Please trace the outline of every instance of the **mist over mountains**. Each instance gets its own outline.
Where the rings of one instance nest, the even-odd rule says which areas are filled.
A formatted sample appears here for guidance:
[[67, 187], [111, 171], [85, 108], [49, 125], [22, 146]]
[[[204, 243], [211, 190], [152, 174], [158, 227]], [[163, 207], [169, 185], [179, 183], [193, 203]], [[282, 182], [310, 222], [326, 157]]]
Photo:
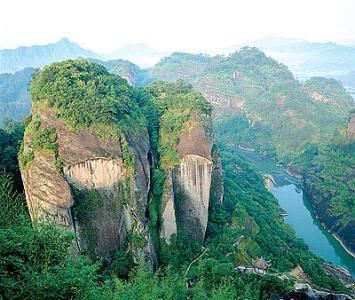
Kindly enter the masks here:
[[171, 52], [165, 51], [159, 51], [145, 44], [141, 43], [135, 44], [128, 44], [124, 45], [115, 51], [107, 54], [103, 54], [101, 55], [107, 59], [123, 59], [128, 60], [141, 67], [142, 68], [152, 67], [162, 59], [162, 58], [171, 54]]
[[[351, 74], [345, 75], [355, 70], [355, 46], [351, 45], [341, 45], [331, 42], [321, 43], [311, 42], [304, 40], [300, 40], [281, 38], [269, 37], [251, 42], [246, 45], [250, 46], [254, 46], [258, 48], [275, 59], [287, 65], [294, 74], [300, 79], [305, 79], [314, 76], [336, 77], [345, 80], [344, 84], [348, 84], [349, 76], [354, 76]], [[230, 52], [236, 49], [230, 48]], [[346, 75], [346, 79], [341, 76]]]
[[50, 63], [71, 58], [84, 57], [82, 58], [93, 57], [100, 57], [92, 51], [80, 47], [77, 43], [71, 42], [68, 38], [64, 38], [57, 42], [45, 45], [35, 45], [27, 47], [20, 47], [13, 49], [6, 49], [0, 50], [0, 73], [13, 73], [28, 67], [32, 67], [37, 68]]
[[[0, 280], [0, 298], [37, 299], [49, 298], [78, 299], [196, 299], [195, 294], [204, 299], [296, 299], [297, 284], [306, 280], [308, 288], [302, 290], [299, 299], [353, 299], [342, 293], [355, 293], [355, 267], [349, 253], [355, 253], [354, 169], [355, 103], [340, 80], [318, 76], [331, 74], [347, 82], [350, 92], [355, 71], [351, 47], [281, 39], [270, 39], [221, 50], [224, 55], [183, 52], [164, 53], [143, 44], [126, 45], [109, 54], [97, 54], [63, 38], [59, 43], [0, 51], [0, 169], [10, 173], [0, 173], [0, 234], [4, 241], [0, 256], [9, 262], [0, 266], [4, 279]], [[322, 231], [311, 231], [309, 224], [323, 227], [340, 241], [343, 248], [334, 248]], [[288, 202], [298, 199], [302, 209], [283, 208], [281, 196], [274, 193], [284, 187], [290, 188], [283, 194]], [[25, 190], [28, 212], [12, 190], [12, 175], [21, 193]], [[239, 151], [256, 156], [255, 167], [268, 161], [270, 167], [256, 170]], [[41, 230], [39, 239], [35, 226], [31, 226], [28, 213], [33, 221], [49, 225], [52, 231]], [[283, 218], [296, 212], [303, 228]], [[71, 231], [67, 241], [57, 238], [57, 229]], [[311, 55], [318, 55], [319, 60], [299, 69], [299, 64], [306, 63]], [[38, 248], [62, 258], [47, 259]], [[312, 244], [325, 245], [326, 253], [312, 248]], [[311, 242], [301, 235], [304, 228], [311, 233]], [[284, 63], [274, 59], [273, 55], [284, 57]], [[305, 195], [310, 199], [309, 208], [303, 200]], [[221, 292], [210, 288], [223, 285]], [[76, 288], [78, 278], [84, 286]], [[324, 224], [315, 225], [316, 218]]]
[[[165, 64], [166, 60], [170, 61], [168, 66], [174, 65], [175, 58], [177, 66], [173, 69], [188, 81], [188, 72], [195, 72], [197, 57], [199, 61], [198, 65], [207, 63], [211, 60], [211, 56], [205, 55], [197, 55], [177, 52], [173, 54], [156, 50], [144, 44], [130, 44], [123, 46], [114, 52], [106, 54], [97, 54], [92, 51], [83, 48], [76, 43], [65, 38], [55, 43], [39, 46], [38, 45], [0, 50], [0, 99], [2, 116], [0, 124], [9, 119], [20, 119], [29, 112], [29, 94], [27, 90], [31, 75], [35, 69], [54, 62], [70, 58], [86, 58], [102, 64], [113, 73], [117, 74], [125, 78], [131, 85], [142, 85], [146, 79], [147, 75], [151, 76]], [[332, 77], [341, 81], [355, 99], [355, 47], [340, 45], [333, 43], [314, 43], [305, 41], [280, 38], [267, 38], [249, 43], [249, 45], [257, 47], [273, 58], [289, 67], [297, 79], [306, 80], [314, 76]], [[240, 49], [244, 45], [235, 45], [237, 46], [219, 50], [226, 55]], [[174, 76], [168, 69], [164, 77]], [[181, 60], [186, 60], [185, 67], [181, 69]], [[190, 71], [186, 68], [191, 62]]]
[[[270, 37], [257, 40], [218, 50], [213, 54], [227, 54], [232, 53], [244, 46], [250, 46], [257, 47], [271, 57], [288, 66], [298, 79], [303, 80], [316, 76], [332, 77], [342, 81], [343, 85], [355, 88], [355, 46], [349, 45], [342, 45], [330, 42], [324, 43], [311, 42], [304, 40]], [[172, 54], [168, 51], [160, 51], [142, 43], [124, 45], [115, 51], [108, 53], [102, 53], [98, 54], [90, 50], [84, 48], [66, 38], [64, 38], [58, 42], [40, 46], [36, 45], [27, 47], [21, 47], [13, 49], [6, 49], [0, 50], [0, 73], [13, 73], [28, 67], [41, 67], [46, 64], [70, 58], [94, 58], [104, 60], [122, 59], [130, 61], [142, 68], [152, 67], [163, 58]]]

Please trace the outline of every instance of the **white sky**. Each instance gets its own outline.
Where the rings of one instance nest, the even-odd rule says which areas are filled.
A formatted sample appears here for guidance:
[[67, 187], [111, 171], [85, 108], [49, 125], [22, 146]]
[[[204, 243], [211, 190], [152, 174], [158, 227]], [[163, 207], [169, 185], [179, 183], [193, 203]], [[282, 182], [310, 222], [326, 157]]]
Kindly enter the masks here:
[[127, 43], [145, 43], [160, 50], [178, 50], [201, 51], [223, 48], [267, 36], [274, 36], [306, 39], [316, 41], [330, 41], [355, 44], [355, 0], [217, 0], [213, 1], [207, 0], [98, 0], [0, 0], [0, 48], [13, 48], [21, 45], [44, 44], [56, 41], [63, 37], [67, 37], [84, 47], [97, 52], [110, 52]]

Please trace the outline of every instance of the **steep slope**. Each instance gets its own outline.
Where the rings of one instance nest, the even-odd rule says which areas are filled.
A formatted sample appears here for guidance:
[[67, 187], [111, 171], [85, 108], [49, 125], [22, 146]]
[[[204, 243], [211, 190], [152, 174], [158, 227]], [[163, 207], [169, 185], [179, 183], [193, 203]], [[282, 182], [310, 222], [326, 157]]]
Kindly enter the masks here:
[[[125, 80], [109, 74], [103, 67], [80, 60], [52, 64], [36, 75], [31, 85], [32, 99], [32, 120], [25, 133], [24, 144], [20, 159], [21, 171], [31, 218], [35, 220], [51, 220], [70, 229], [75, 232], [78, 251], [88, 253], [93, 259], [101, 255], [108, 263], [117, 249], [130, 247], [136, 260], [145, 253], [154, 258], [150, 242], [145, 214], [147, 208], [150, 171], [148, 159], [149, 146], [148, 133], [142, 124], [143, 116], [138, 112], [132, 98], [132, 91]], [[134, 129], [128, 130], [130, 122], [136, 123]]]
[[30, 112], [30, 98], [29, 94], [28, 89], [32, 74], [36, 71], [32, 68], [27, 68], [12, 74], [0, 74], [0, 126], [4, 124], [2, 123], [7, 120], [18, 120], [22, 118]]
[[336, 78], [342, 82], [343, 82], [344, 85], [353, 89], [355, 89], [355, 71], [351, 71], [340, 75], [335, 76], [335, 78]]
[[[215, 119], [220, 137], [225, 143], [236, 143], [244, 147], [253, 148], [275, 157], [280, 161], [286, 163], [292, 162], [297, 164], [288, 167], [291, 172], [301, 173], [301, 166], [305, 172], [306, 183], [314, 206], [319, 217], [325, 222], [325, 226], [338, 236], [349, 249], [353, 252], [353, 203], [354, 193], [352, 189], [353, 171], [352, 152], [344, 153], [339, 147], [321, 148], [320, 153], [310, 165], [305, 164], [312, 158], [307, 158], [307, 153], [312, 153], [312, 145], [332, 142], [334, 132], [346, 122], [349, 112], [355, 105], [339, 81], [315, 76], [302, 84], [295, 79], [286, 67], [267, 57], [255, 48], [244, 48], [239, 51], [226, 57], [210, 57], [177, 53], [163, 60], [152, 69], [148, 70], [148, 75], [152, 78], [173, 80], [176, 75], [193, 84], [215, 108]], [[351, 124], [347, 134], [351, 134]]]
[[[151, 85], [144, 90], [132, 88], [123, 78], [111, 74], [102, 66], [82, 60], [71, 60], [49, 65], [35, 75], [31, 85], [32, 107], [32, 120], [25, 132], [24, 143], [19, 157], [22, 177], [25, 189], [27, 202], [32, 220], [43, 221], [52, 221], [73, 231], [76, 237], [78, 251], [89, 254], [93, 258], [99, 256], [110, 262], [117, 249], [128, 249], [136, 261], [146, 254], [155, 265], [155, 249], [159, 251], [159, 238], [154, 238], [154, 248], [150, 234], [161, 235], [168, 243], [172, 235], [187, 235], [201, 246], [204, 242], [211, 200], [221, 202], [223, 198], [223, 187], [221, 161], [215, 143], [210, 115], [211, 107], [202, 95], [181, 83], [171, 84], [162, 82]], [[164, 179], [161, 183], [149, 174], [159, 171], [163, 174]], [[163, 189], [158, 198], [150, 200], [155, 189]], [[149, 202], [160, 202], [153, 210]], [[158, 216], [160, 224], [153, 218], [154, 214]]]
[[[340, 83], [324, 79], [315, 79], [303, 84], [294, 79], [292, 75], [286, 67], [267, 57], [261, 52], [254, 48], [245, 48], [226, 57], [220, 56], [210, 57], [202, 55], [195, 55], [176, 53], [169, 57], [164, 59], [152, 69], [148, 70], [147, 75], [150, 80], [173, 80], [181, 78], [192, 84], [198, 90], [215, 106], [217, 113], [224, 112], [230, 113], [238, 112], [247, 116], [249, 123], [270, 138], [267, 146], [263, 141], [255, 141], [257, 146], [268, 150], [270, 154], [276, 154], [280, 159], [289, 160], [300, 154], [305, 144], [309, 142], [325, 141], [331, 137], [335, 129], [341, 126], [353, 104], [351, 97], [346, 93]], [[318, 97], [324, 92], [319, 89], [322, 85], [328, 94]]]
[[[323, 267], [323, 261], [308, 251], [304, 243], [296, 238], [291, 228], [280, 219], [277, 201], [264, 187], [261, 176], [244, 161], [235, 155], [232, 148], [222, 144], [225, 173], [222, 177], [222, 167], [211, 124], [211, 106], [200, 94], [181, 82], [174, 83], [158, 82], [141, 89], [133, 89], [123, 79], [109, 74], [103, 67], [79, 59], [51, 65], [37, 74], [32, 83], [32, 120], [25, 134], [25, 140], [20, 157], [22, 175], [25, 183], [26, 195], [32, 218], [41, 221], [48, 219], [74, 230], [78, 248], [94, 257], [102, 256], [109, 262], [114, 251], [119, 250], [107, 273], [79, 257], [69, 259], [70, 239], [54, 225], [39, 226], [19, 225], [14, 217], [6, 229], [0, 228], [1, 242], [0, 257], [6, 258], [0, 266], [3, 275], [0, 294], [39, 298], [49, 293], [52, 297], [75, 298], [173, 298], [183, 297], [229, 299], [277, 299], [291, 291], [294, 278], [290, 271], [294, 268], [302, 268], [308, 280], [317, 286], [339, 291], [347, 291], [337, 279], [327, 275]], [[145, 253], [153, 255], [150, 239], [155, 228], [162, 237], [161, 247], [167, 267], [154, 274], [144, 265], [131, 270], [129, 254], [139, 259]], [[268, 274], [241, 274], [235, 270], [236, 265], [250, 266], [254, 259], [263, 255], [273, 262]], [[10, 197], [0, 175], [0, 196], [1, 214], [16, 211], [2, 196]], [[204, 241], [207, 216], [209, 229], [208, 240]], [[174, 233], [187, 236], [176, 243]], [[205, 249], [191, 247], [194, 240]], [[223, 178], [226, 184], [226, 195], [223, 194]], [[343, 299], [328, 293], [325, 297]], [[165, 230], [167, 225], [172, 225], [170, 232]]]
[[209, 214], [209, 204], [214, 201], [223, 202], [223, 191], [222, 170], [219, 154], [215, 144], [211, 119], [211, 107], [205, 99], [198, 93], [192, 90], [191, 86], [186, 86], [181, 81], [173, 84], [162, 82], [153, 83], [144, 89], [151, 95], [149, 101], [145, 103], [145, 110], [149, 112], [148, 117], [152, 142], [156, 165], [164, 178], [159, 184], [161, 188], [161, 192], [157, 199], [159, 210], [159, 224], [156, 225], [161, 237], [169, 243], [172, 235], [185, 234], [201, 245], [204, 241]]
[[82, 48], [76, 43], [70, 41], [66, 38], [64, 38], [56, 43], [44, 45], [37, 45], [26, 47], [21, 47], [13, 49], [4, 49], [0, 50], [0, 73], [12, 73], [28, 67], [38, 68], [44, 65], [69, 58], [88, 57], [99, 57], [96, 54], [88, 50]]
[[331, 143], [326, 145], [311, 145], [302, 157], [304, 173], [304, 183], [305, 189], [318, 216], [322, 221], [331, 233], [336, 235], [343, 243], [347, 250], [355, 257], [355, 166], [355, 142], [353, 134], [353, 117], [350, 117], [348, 128], [343, 128], [337, 132]]
[[133, 86], [137, 86], [141, 85], [144, 80], [144, 71], [139, 68], [138, 66], [131, 62], [127, 60], [123, 60], [119, 59], [115, 60], [104, 61], [96, 59], [91, 59], [89, 60], [102, 65], [110, 72], [110, 73], [118, 75], [123, 78], [127, 80], [129, 84]]
[[[287, 65], [296, 76], [302, 78], [309, 78], [313, 76], [323, 76], [332, 77], [341, 75], [355, 70], [355, 46], [351, 45], [343, 45], [330, 42], [320, 43], [294, 39], [270, 37], [248, 43], [248, 46], [253, 46], [257, 47], [275, 59]], [[234, 50], [238, 48], [235, 46]]]

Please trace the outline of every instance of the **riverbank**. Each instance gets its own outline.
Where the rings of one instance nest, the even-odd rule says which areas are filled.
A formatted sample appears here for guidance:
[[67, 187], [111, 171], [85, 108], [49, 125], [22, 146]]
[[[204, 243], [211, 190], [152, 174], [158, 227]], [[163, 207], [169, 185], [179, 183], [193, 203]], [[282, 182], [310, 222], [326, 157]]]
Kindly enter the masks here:
[[[271, 157], [264, 153], [260, 153], [258, 150], [252, 151], [250, 150], [251, 146], [249, 147], [245, 147], [244, 143], [243, 145], [236, 145], [239, 149], [246, 152], [251, 154], [249, 156], [253, 155], [253, 153], [261, 157], [266, 160], [268, 159], [271, 160], [276, 167], [284, 172], [289, 176], [293, 178], [301, 184], [304, 187], [302, 188], [307, 195], [311, 206], [312, 206], [312, 210], [315, 216], [319, 221], [321, 225], [329, 234], [333, 236], [336, 241], [339, 245], [346, 252], [353, 258], [355, 258], [355, 253], [344, 244], [344, 239], [338, 236], [336, 233], [332, 232], [324, 221], [321, 221], [320, 217], [316, 209], [313, 205], [313, 200], [312, 194], [308, 193], [302, 176], [300, 167], [291, 163], [289, 163], [282, 165], [280, 163], [275, 157]], [[297, 183], [290, 180], [289, 181], [293, 183]], [[269, 186], [267, 187], [271, 190]]]
[[[345, 246], [341, 239], [334, 233], [331, 233], [328, 229], [328, 231], [340, 244], [346, 252], [354, 258], [355, 258], [355, 253], [353, 252]], [[325, 225], [324, 226], [326, 229]]]
[[[349, 253], [349, 249], [345, 249], [343, 245], [336, 236], [327, 230], [326, 226], [318, 218], [310, 201], [302, 187], [302, 182], [297, 178], [286, 172], [286, 166], [277, 166], [275, 161], [268, 157], [257, 152], [245, 151], [235, 146], [236, 153], [242, 156], [251, 163], [262, 174], [270, 174], [274, 177], [276, 184], [271, 191], [279, 203], [281, 208], [289, 214], [283, 218], [286, 223], [290, 224], [300, 238], [303, 238], [310, 250], [328, 262], [341, 266], [349, 270], [353, 277], [355, 275], [355, 262], [353, 253]], [[270, 177], [268, 180], [271, 183]]]
[[319, 214], [317, 212], [316, 208], [313, 204], [312, 197], [312, 193], [310, 193], [305, 185], [303, 185], [303, 189], [305, 193], [306, 193], [308, 198], [314, 214], [316, 216], [320, 223], [327, 232], [334, 237], [334, 238], [347, 253], [354, 258], [355, 258], [355, 253], [347, 247], [344, 243], [343, 239], [339, 237], [336, 233], [333, 232], [323, 220], [319, 218]]

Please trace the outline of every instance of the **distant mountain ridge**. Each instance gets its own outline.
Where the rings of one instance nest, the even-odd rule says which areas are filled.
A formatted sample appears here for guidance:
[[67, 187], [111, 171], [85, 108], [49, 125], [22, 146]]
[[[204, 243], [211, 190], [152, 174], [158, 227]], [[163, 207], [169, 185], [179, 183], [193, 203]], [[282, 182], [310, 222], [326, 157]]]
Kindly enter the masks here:
[[[317, 42], [311, 42], [304, 40], [291, 39], [272, 37], [269, 37], [246, 43], [225, 49], [221, 52], [230, 53], [243, 46], [255, 46], [273, 58], [287, 65], [294, 74], [300, 79], [307, 79], [313, 76], [318, 76], [333, 77], [342, 80], [343, 84], [348, 85], [349, 82], [354, 83], [351, 87], [355, 87], [355, 46], [353, 45], [343, 45], [330, 42], [321, 43]], [[343, 82], [343, 76], [346, 76], [345, 80]]]
[[85, 58], [91, 57], [96, 58], [100, 57], [92, 51], [82, 48], [76, 43], [72, 42], [66, 38], [62, 38], [59, 42], [45, 45], [36, 45], [25, 47], [20, 47], [13, 49], [6, 49], [0, 50], [0, 73], [13, 73], [29, 67], [38, 68], [50, 63], [66, 59], [82, 57]]
[[30, 113], [30, 97], [28, 89], [32, 75], [36, 70], [33, 68], [26, 68], [13, 74], [5, 73], [0, 75], [0, 127], [9, 120], [19, 120]]
[[[165, 56], [151, 68], [143, 69], [127, 60], [119, 59], [105, 61], [97, 57], [87, 57], [91, 60], [103, 65], [112, 73], [119, 75], [128, 80], [131, 85], [141, 86], [155, 79], [164, 79], [170, 81], [181, 79], [203, 89], [203, 93], [210, 93], [221, 92], [232, 95], [232, 97], [239, 96], [246, 92], [252, 92], [248, 86], [254, 86], [254, 89], [267, 89], [269, 84], [266, 78], [270, 76], [274, 77], [271, 71], [260, 70], [256, 68], [256, 73], [252, 74], [246, 69], [249, 64], [254, 65], [246, 58], [241, 58], [237, 53], [230, 56], [211, 56], [204, 54], [194, 54], [179, 52], [175, 52], [169, 56]], [[83, 49], [75, 43], [70, 42], [67, 38], [57, 43], [44, 46], [22, 47], [13, 50], [27, 53], [32, 53], [33, 59], [32, 65], [40, 65], [55, 59], [59, 49], [73, 49], [62, 54], [58, 60], [64, 59], [65, 55], [78, 55], [84, 58], [85, 54], [95, 56], [96, 54], [88, 50]], [[315, 43], [311, 43], [304, 41], [281, 39], [267, 39], [258, 43], [263, 48], [281, 50], [294, 51], [298, 55], [296, 50], [291, 50], [310, 47], [318, 50], [326, 46]], [[128, 55], [137, 56], [141, 53], [154, 56], [157, 52], [153, 49], [143, 44], [135, 44], [122, 48], [115, 53], [123, 57]], [[28, 106], [24, 107], [26, 111], [20, 114], [13, 113], [13, 105], [19, 102], [15, 96], [5, 101], [11, 105], [5, 110], [8, 112], [6, 118], [16, 119], [29, 112]], [[345, 82], [347, 86], [351, 86], [351, 82], [355, 82], [352, 78], [355, 72], [349, 72], [344, 76], [333, 76]], [[276, 66], [275, 71], [284, 72], [285, 77], [281, 80], [290, 80], [294, 83], [289, 72], [284, 70], [281, 66]], [[3, 69], [4, 52], [11, 50], [0, 50], [1, 73]], [[1, 86], [1, 94], [5, 93], [5, 87], [13, 90], [11, 85]], [[42, 57], [41, 52], [52, 53], [52, 56]], [[252, 59], [260, 59], [261, 55], [255, 55], [250, 53]], [[13, 81], [21, 80], [22, 74], [18, 73], [19, 78], [13, 77]], [[298, 85], [297, 90], [304, 96], [302, 89]], [[339, 46], [332, 43], [327, 43], [333, 48]], [[243, 71], [237, 69], [241, 62]], [[263, 59], [263, 63], [270, 64], [270, 61]], [[25, 91], [27, 101], [28, 103], [29, 96], [27, 91]], [[289, 118], [296, 118], [290, 114]], [[347, 47], [352, 51], [353, 47]], [[6, 65], [12, 65], [8, 61]], [[17, 68], [13, 64], [12, 69]], [[286, 85], [282, 85], [284, 90]]]
[[[316, 76], [332, 77], [340, 80], [348, 87], [355, 88], [355, 45], [342, 45], [331, 42], [321, 43], [303, 40], [272, 37], [267, 37], [262, 39], [257, 40], [214, 51], [214, 54], [229, 54], [234, 52], [244, 46], [255, 46], [273, 58], [282, 63], [286, 64], [298, 79], [305, 80], [311, 77]], [[64, 38], [56, 43], [44, 45], [37, 45], [26, 47], [19, 47], [15, 49], [6, 49], [0, 50], [0, 73], [13, 73], [27, 67], [32, 67], [37, 68], [49, 63], [70, 58], [76, 58], [78, 57], [111, 60], [121, 59], [130, 61], [142, 68], [151, 68], [164, 58], [170, 56], [173, 52], [165, 51], [159, 51], [143, 43], [129, 44], [124, 45], [114, 52], [109, 53], [97, 54], [92, 51], [82, 48], [76, 43], [72, 42], [66, 38]]]
[[254, 127], [258, 127], [264, 134], [257, 141], [258, 145], [263, 145], [263, 150], [276, 153], [279, 159], [289, 160], [298, 155], [307, 142], [325, 141], [331, 137], [335, 129], [342, 125], [353, 105], [353, 101], [340, 82], [330, 79], [315, 77], [303, 83], [295, 79], [287, 67], [272, 59], [256, 48], [246, 47], [228, 56], [218, 56], [196, 55], [176, 52], [169, 57], [165, 58], [152, 68], [146, 71], [146, 81], [162, 80], [173, 81], [181, 79], [191, 84], [199, 91], [215, 106], [215, 113], [226, 110], [228, 115], [231, 111], [237, 111], [246, 115]]
[[159, 61], [164, 57], [170, 55], [170, 52], [163, 51], [159, 51], [145, 44], [141, 43], [135, 44], [128, 44], [124, 45], [117, 50], [113, 52], [105, 54], [101, 54], [106, 58], [112, 60], [118, 59], [127, 60], [134, 63], [143, 68], [153, 67]]

